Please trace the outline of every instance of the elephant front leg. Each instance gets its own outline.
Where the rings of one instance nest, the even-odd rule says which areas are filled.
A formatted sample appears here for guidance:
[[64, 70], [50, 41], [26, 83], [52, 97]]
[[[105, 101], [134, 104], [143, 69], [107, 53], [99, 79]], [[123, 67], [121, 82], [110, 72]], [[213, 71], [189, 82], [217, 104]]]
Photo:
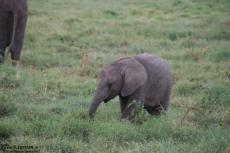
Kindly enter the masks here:
[[120, 107], [121, 113], [122, 115], [124, 111], [128, 104], [128, 100], [124, 98], [119, 97], [120, 99]]
[[132, 104], [128, 104], [124, 110], [122, 114], [121, 119], [127, 119], [131, 121], [136, 117], [134, 116], [133, 112], [135, 108], [135, 104], [131, 103]]
[[120, 119], [125, 118], [131, 113], [128, 111], [131, 111], [131, 108], [129, 108], [130, 103], [129, 105], [130, 101], [128, 97], [123, 97], [119, 96], [120, 102], [121, 117], [122, 118]]
[[121, 96], [119, 97], [120, 101], [120, 105], [121, 115], [121, 119], [125, 119], [131, 114], [130, 111], [131, 111], [128, 105], [128, 98], [122, 97]]

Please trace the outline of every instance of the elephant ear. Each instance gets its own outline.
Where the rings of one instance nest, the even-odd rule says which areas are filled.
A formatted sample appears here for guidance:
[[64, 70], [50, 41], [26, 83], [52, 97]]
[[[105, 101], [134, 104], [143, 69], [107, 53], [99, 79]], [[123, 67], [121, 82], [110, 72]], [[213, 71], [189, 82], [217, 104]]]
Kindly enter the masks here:
[[121, 90], [121, 95], [125, 97], [132, 94], [132, 93], [140, 87], [146, 82], [147, 78], [147, 73], [145, 67], [135, 59], [130, 59], [125, 63], [126, 65], [125, 71], [124, 75], [123, 86]]

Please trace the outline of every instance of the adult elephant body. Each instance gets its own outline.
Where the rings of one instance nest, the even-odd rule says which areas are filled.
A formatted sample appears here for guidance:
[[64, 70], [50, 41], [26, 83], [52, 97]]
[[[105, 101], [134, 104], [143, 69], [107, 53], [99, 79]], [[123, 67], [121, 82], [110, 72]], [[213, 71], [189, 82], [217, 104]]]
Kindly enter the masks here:
[[93, 117], [100, 103], [104, 101], [105, 103], [118, 95], [120, 99], [120, 103], [122, 118], [130, 118], [133, 107], [134, 106], [129, 104], [134, 100], [142, 101], [144, 103], [144, 107], [151, 115], [159, 114], [159, 107], [167, 111], [168, 107], [171, 88], [171, 72], [169, 64], [164, 60], [160, 57], [149, 54], [142, 54], [140, 55], [121, 59], [105, 67], [101, 73], [98, 79], [98, 83], [96, 91], [92, 102], [89, 111], [90, 116]]
[[4, 59], [6, 47], [7, 48], [8, 46], [11, 54], [11, 59], [14, 61], [18, 61], [20, 58], [21, 51], [23, 46], [24, 35], [26, 27], [28, 13], [27, 0], [0, 0], [0, 63], [2, 63]]

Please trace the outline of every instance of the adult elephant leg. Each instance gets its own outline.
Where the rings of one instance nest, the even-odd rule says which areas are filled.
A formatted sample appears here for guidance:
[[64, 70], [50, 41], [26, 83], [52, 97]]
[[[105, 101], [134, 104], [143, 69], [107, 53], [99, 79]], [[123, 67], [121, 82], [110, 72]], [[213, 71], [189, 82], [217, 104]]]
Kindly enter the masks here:
[[7, 25], [8, 17], [8, 13], [4, 11], [0, 11], [0, 63], [3, 63], [5, 54], [5, 52], [7, 45], [8, 37], [7, 30], [8, 26]]
[[10, 45], [11, 59], [13, 60], [13, 64], [15, 64], [15, 61], [19, 61], [21, 52], [23, 45], [24, 36], [26, 27], [27, 19], [27, 12], [22, 12], [20, 11], [14, 14], [13, 33], [12, 40]]
[[13, 28], [14, 20], [14, 16], [13, 12], [9, 12], [8, 15], [7, 26], [8, 24], [7, 29], [7, 36], [8, 34], [7, 41], [7, 46], [10, 46], [12, 40], [13, 34]]

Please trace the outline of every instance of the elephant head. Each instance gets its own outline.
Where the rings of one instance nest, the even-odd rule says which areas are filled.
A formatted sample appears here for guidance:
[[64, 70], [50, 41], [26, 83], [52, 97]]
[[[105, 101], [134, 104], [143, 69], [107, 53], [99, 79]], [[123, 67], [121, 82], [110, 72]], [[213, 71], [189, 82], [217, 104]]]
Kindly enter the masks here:
[[99, 105], [104, 101], [106, 103], [118, 95], [120, 95], [124, 97], [128, 96], [131, 94], [146, 81], [147, 77], [146, 71], [143, 65], [133, 58], [124, 58], [109, 65], [105, 67], [99, 76], [97, 80], [97, 88], [90, 106], [89, 113], [90, 117], [93, 118]]

